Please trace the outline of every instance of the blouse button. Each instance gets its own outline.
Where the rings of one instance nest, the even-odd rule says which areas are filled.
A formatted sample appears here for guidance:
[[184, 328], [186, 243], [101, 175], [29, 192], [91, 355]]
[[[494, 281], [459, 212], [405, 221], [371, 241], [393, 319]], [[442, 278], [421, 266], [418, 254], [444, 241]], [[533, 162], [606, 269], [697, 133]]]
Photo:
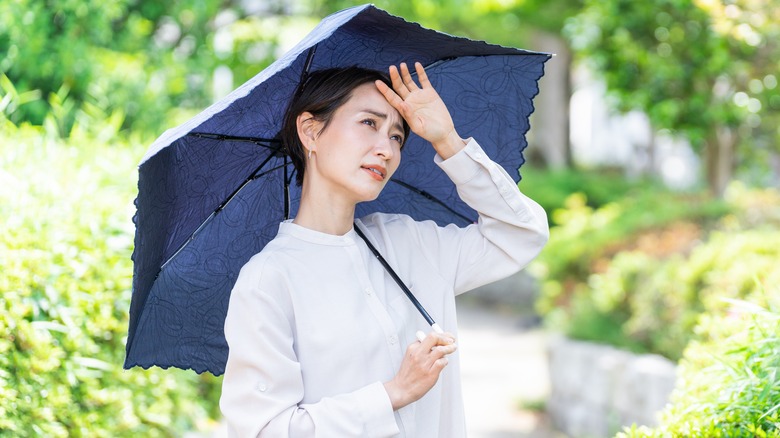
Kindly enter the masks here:
[[370, 296], [372, 293], [372, 292], [370, 288], [366, 288], [365, 291], [366, 295]]
[[393, 335], [392, 335], [390, 336], [389, 336], [388, 340], [391, 345], [395, 345], [398, 341], [398, 340], [397, 336]]
[[267, 388], [265, 384], [263, 383], [259, 383], [257, 387], [257, 390], [261, 392], [265, 392]]

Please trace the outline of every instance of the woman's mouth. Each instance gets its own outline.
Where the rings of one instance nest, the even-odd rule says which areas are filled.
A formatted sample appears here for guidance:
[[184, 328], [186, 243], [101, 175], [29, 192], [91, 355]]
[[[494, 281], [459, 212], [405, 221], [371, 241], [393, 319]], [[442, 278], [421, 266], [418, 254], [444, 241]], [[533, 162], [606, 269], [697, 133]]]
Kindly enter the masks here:
[[379, 166], [363, 166], [362, 169], [366, 171], [370, 176], [379, 181], [383, 181], [385, 178], [385, 174], [386, 170]]

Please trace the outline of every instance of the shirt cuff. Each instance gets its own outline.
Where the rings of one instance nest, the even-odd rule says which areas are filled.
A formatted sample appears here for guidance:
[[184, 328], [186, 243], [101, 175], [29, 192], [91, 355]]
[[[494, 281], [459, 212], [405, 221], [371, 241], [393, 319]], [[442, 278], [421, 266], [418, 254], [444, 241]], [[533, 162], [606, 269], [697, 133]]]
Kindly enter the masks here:
[[376, 382], [358, 390], [353, 393], [357, 399], [359, 406], [362, 406], [361, 413], [363, 421], [365, 425], [365, 429], [371, 437], [381, 437], [392, 436], [400, 433], [395, 417], [390, 399], [384, 386], [381, 382]]
[[473, 138], [469, 138], [465, 147], [453, 156], [445, 160], [440, 156], [437, 153], [434, 158], [435, 163], [447, 174], [456, 185], [467, 183], [480, 171], [480, 166], [479, 162], [488, 159], [488, 158], [480, 146]]
[[531, 220], [523, 195], [521, 195], [516, 183], [512, 178], [502, 167], [491, 160], [480, 146], [473, 138], [469, 138], [465, 147], [460, 151], [445, 161], [437, 154], [434, 158], [435, 163], [447, 174], [456, 185], [460, 186], [470, 182], [484, 172], [492, 181], [501, 197], [516, 214], [520, 215], [522, 220], [526, 221]]

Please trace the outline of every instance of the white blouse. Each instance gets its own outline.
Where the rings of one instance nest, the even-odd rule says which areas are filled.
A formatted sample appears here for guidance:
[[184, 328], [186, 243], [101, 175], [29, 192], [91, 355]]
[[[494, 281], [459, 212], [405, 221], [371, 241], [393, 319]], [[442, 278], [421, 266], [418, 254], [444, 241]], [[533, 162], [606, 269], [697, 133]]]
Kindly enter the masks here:
[[[231, 295], [224, 331], [230, 349], [219, 403], [232, 437], [462, 437], [466, 435], [461, 389], [458, 352], [452, 354], [436, 385], [416, 402], [394, 412], [383, 383], [391, 380], [399, 369], [407, 346], [415, 340], [418, 329], [428, 334], [431, 329], [353, 229], [343, 236], [323, 234], [286, 221], [280, 225], [277, 237], [243, 267]], [[452, 225], [441, 228], [431, 221], [418, 222], [405, 215], [375, 213], [358, 220], [358, 225], [412, 291], [436, 322], [457, 337], [455, 295], [513, 274], [529, 263], [541, 250], [550, 234], [544, 209], [521, 193], [506, 171], [489, 159], [473, 139], [463, 150], [447, 160], [434, 159], [456, 185], [460, 197], [480, 214], [478, 223], [462, 228]]]

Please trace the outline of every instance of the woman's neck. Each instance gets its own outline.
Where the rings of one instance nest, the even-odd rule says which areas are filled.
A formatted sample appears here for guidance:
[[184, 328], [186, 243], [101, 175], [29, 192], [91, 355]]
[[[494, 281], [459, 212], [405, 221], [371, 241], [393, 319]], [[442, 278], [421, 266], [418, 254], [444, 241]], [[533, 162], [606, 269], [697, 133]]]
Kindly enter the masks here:
[[355, 208], [355, 204], [336, 199], [331, 199], [327, 196], [316, 196], [304, 187], [302, 191], [298, 212], [292, 223], [296, 224], [315, 231], [333, 235], [343, 235], [349, 232], [353, 227]]

